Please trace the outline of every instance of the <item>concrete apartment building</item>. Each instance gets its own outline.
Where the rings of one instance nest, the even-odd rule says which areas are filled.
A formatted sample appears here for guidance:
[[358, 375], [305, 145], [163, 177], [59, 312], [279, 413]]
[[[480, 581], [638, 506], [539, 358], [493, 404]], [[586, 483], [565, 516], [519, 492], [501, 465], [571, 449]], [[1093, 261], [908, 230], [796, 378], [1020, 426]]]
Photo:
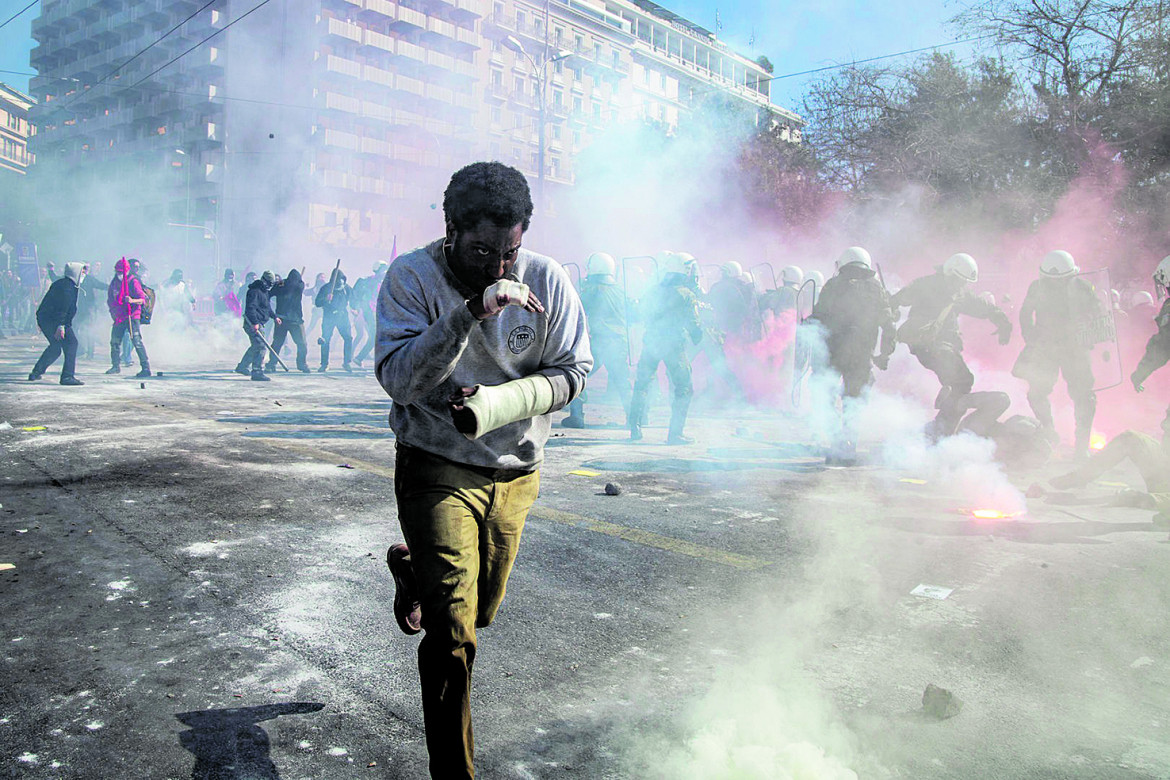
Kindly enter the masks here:
[[[45, 0], [32, 32], [39, 44], [31, 54], [41, 131], [36, 141], [46, 190], [67, 201], [70, 194], [84, 193], [81, 208], [112, 232], [133, 226], [142, 245], [165, 246], [172, 260], [177, 239], [189, 265], [281, 267], [281, 257], [375, 259], [419, 243], [433, 234], [443, 186], [456, 167], [481, 158], [513, 163], [531, 177], [542, 216], [555, 220], [561, 194], [574, 183], [577, 155], [612, 124], [644, 118], [671, 130], [688, 111], [715, 93], [788, 128], [797, 141], [801, 118], [771, 103], [766, 72], [757, 63], [729, 49], [707, 31], [646, 0], [293, 0], [265, 5], [236, 24], [229, 24], [254, 8], [258, 0], [224, 0], [203, 11], [195, 0]], [[111, 199], [92, 195], [116, 184], [119, 195]]]

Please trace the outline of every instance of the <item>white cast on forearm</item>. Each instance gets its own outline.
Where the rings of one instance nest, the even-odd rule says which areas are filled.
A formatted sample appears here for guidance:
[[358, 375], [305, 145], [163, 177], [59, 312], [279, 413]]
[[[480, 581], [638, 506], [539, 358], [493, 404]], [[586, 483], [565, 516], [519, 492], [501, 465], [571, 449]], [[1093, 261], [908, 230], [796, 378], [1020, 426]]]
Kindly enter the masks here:
[[553, 385], [548, 377], [538, 374], [498, 385], [490, 386], [479, 385], [475, 394], [464, 400], [464, 406], [474, 413], [476, 421], [475, 433], [464, 434], [472, 441], [505, 425], [549, 413], [554, 403]]

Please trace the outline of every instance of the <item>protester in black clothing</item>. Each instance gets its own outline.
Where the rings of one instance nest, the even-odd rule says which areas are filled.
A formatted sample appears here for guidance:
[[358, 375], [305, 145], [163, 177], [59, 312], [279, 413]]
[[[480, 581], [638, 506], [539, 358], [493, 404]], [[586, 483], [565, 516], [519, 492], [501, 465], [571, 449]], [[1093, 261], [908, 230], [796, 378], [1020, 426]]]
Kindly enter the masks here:
[[79, 285], [84, 273], [82, 263], [67, 263], [65, 269], [65, 275], [53, 282], [36, 311], [37, 325], [50, 343], [38, 360], [28, 378], [31, 382], [38, 380], [63, 352], [64, 358], [60, 379], [60, 385], [75, 386], [84, 384], [74, 376], [78, 342], [73, 330], [73, 319], [77, 312]]
[[307, 365], [307, 349], [304, 333], [304, 320], [302, 306], [304, 283], [299, 271], [292, 269], [284, 280], [274, 286], [270, 292], [270, 296], [275, 302], [275, 313], [276, 323], [272, 344], [274, 353], [270, 353], [267, 370], [270, 374], [276, 367], [276, 354], [280, 353], [287, 337], [291, 336], [297, 350], [296, 364], [299, 371], [306, 374], [310, 371]]
[[100, 279], [101, 262], [86, 265], [79, 285], [78, 306], [75, 331], [79, 340], [79, 353], [88, 358], [94, 357], [99, 334], [99, 318], [100, 306], [109, 285]]
[[360, 368], [364, 360], [369, 358], [374, 348], [376, 328], [375, 317], [375, 304], [384, 278], [389, 265], [382, 261], [374, 263], [372, 275], [358, 280], [353, 287], [353, 305], [358, 313], [364, 326], [365, 340], [361, 350], [357, 354], [356, 361]]
[[346, 283], [346, 277], [339, 269], [335, 269], [333, 277], [330, 282], [319, 290], [314, 305], [323, 309], [322, 335], [319, 341], [321, 348], [321, 363], [318, 370], [320, 374], [327, 371], [329, 360], [330, 342], [335, 328], [343, 341], [343, 371], [352, 372], [353, 340], [348, 310], [352, 307], [352, 290]]
[[[245, 299], [243, 328], [250, 340], [250, 346], [235, 369], [235, 372], [246, 375], [250, 373], [252, 381], [269, 381], [269, 377], [263, 372], [264, 356], [268, 351], [261, 333], [262, 326], [272, 318], [269, 296], [269, 292], [275, 282], [275, 275], [270, 271], [266, 271], [249, 285]], [[282, 320], [278, 317], [275, 322], [279, 325]]]
[[246, 301], [247, 293], [253, 283], [257, 278], [257, 274], [250, 271], [246, 273], [244, 281], [238, 290], [236, 296], [241, 305], [246, 305]]

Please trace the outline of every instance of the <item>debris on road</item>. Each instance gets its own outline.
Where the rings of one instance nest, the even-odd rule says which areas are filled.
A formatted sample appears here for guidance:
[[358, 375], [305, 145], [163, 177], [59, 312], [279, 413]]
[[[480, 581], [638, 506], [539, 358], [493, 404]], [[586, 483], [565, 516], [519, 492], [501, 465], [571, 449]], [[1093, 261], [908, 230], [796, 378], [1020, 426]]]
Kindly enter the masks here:
[[5, 421], [0, 423], [0, 430], [11, 430], [13, 426], [9, 422]]
[[950, 691], [928, 683], [922, 698], [923, 708], [926, 715], [938, 720], [948, 719], [958, 714], [962, 710], [963, 702]]
[[620, 484], [611, 482], [606, 484], [604, 488], [605, 494], [611, 496], [619, 496], [623, 491]]
[[900, 484], [901, 483], [916, 485], [923, 485], [928, 484], [926, 480], [917, 479], [913, 478], [903, 478], [899, 479]]
[[0, 563], [0, 571], [5, 571], [15, 569], [15, 564], [7, 563]]
[[593, 477], [600, 476], [601, 472], [581, 468], [567, 472], [570, 475], [588, 477]]
[[355, 467], [347, 463], [343, 463], [338, 465], [338, 468], [349, 469], [354, 469]]
[[27, 432], [38, 432], [47, 430], [47, 426], [25, 426], [20, 430]]
[[952, 594], [955, 589], [924, 584], [920, 584], [911, 591], [911, 595], [940, 600], [944, 600]]

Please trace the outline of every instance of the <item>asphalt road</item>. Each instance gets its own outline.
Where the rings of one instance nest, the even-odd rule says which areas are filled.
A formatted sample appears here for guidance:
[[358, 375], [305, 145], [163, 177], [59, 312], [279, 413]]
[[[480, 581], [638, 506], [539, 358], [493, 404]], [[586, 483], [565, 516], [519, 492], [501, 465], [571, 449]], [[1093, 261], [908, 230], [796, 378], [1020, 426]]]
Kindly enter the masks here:
[[[1145, 511], [1031, 503], [1026, 515], [991, 523], [972, 520], [950, 470], [828, 469], [802, 441], [801, 419], [757, 410], [700, 409], [691, 427], [699, 442], [689, 447], [665, 447], [665, 409], [657, 409], [643, 444], [625, 444], [616, 405], [590, 406], [590, 429], [553, 429], [538, 503], [525, 530], [520, 557], [497, 622], [481, 632], [473, 701], [479, 775], [486, 778], [813, 778], [1170, 777], [1169, 544]], [[385, 423], [389, 402], [370, 374], [289, 375], [263, 385], [228, 372], [232, 362], [181, 367], [152, 380], [102, 376], [97, 362], [81, 363], [82, 389], [24, 380], [43, 343], [12, 336], [0, 345], [0, 459], [0, 593], [3, 603], [0, 703], [0, 776], [27, 778], [415, 778], [427, 775], [415, 661], [416, 639], [399, 634], [389, 608], [394, 590], [383, 561], [386, 546], [401, 539], [392, 492], [393, 438]], [[922, 693], [929, 682], [950, 690], [963, 702], [958, 715], [938, 721], [922, 711]], [[1123, 470], [1079, 493], [1091, 497], [1139, 480]], [[942, 601], [910, 594], [920, 583], [954, 590]], [[1017, 488], [1058, 469], [1011, 476]], [[624, 486], [620, 496], [604, 496], [606, 481]]]

